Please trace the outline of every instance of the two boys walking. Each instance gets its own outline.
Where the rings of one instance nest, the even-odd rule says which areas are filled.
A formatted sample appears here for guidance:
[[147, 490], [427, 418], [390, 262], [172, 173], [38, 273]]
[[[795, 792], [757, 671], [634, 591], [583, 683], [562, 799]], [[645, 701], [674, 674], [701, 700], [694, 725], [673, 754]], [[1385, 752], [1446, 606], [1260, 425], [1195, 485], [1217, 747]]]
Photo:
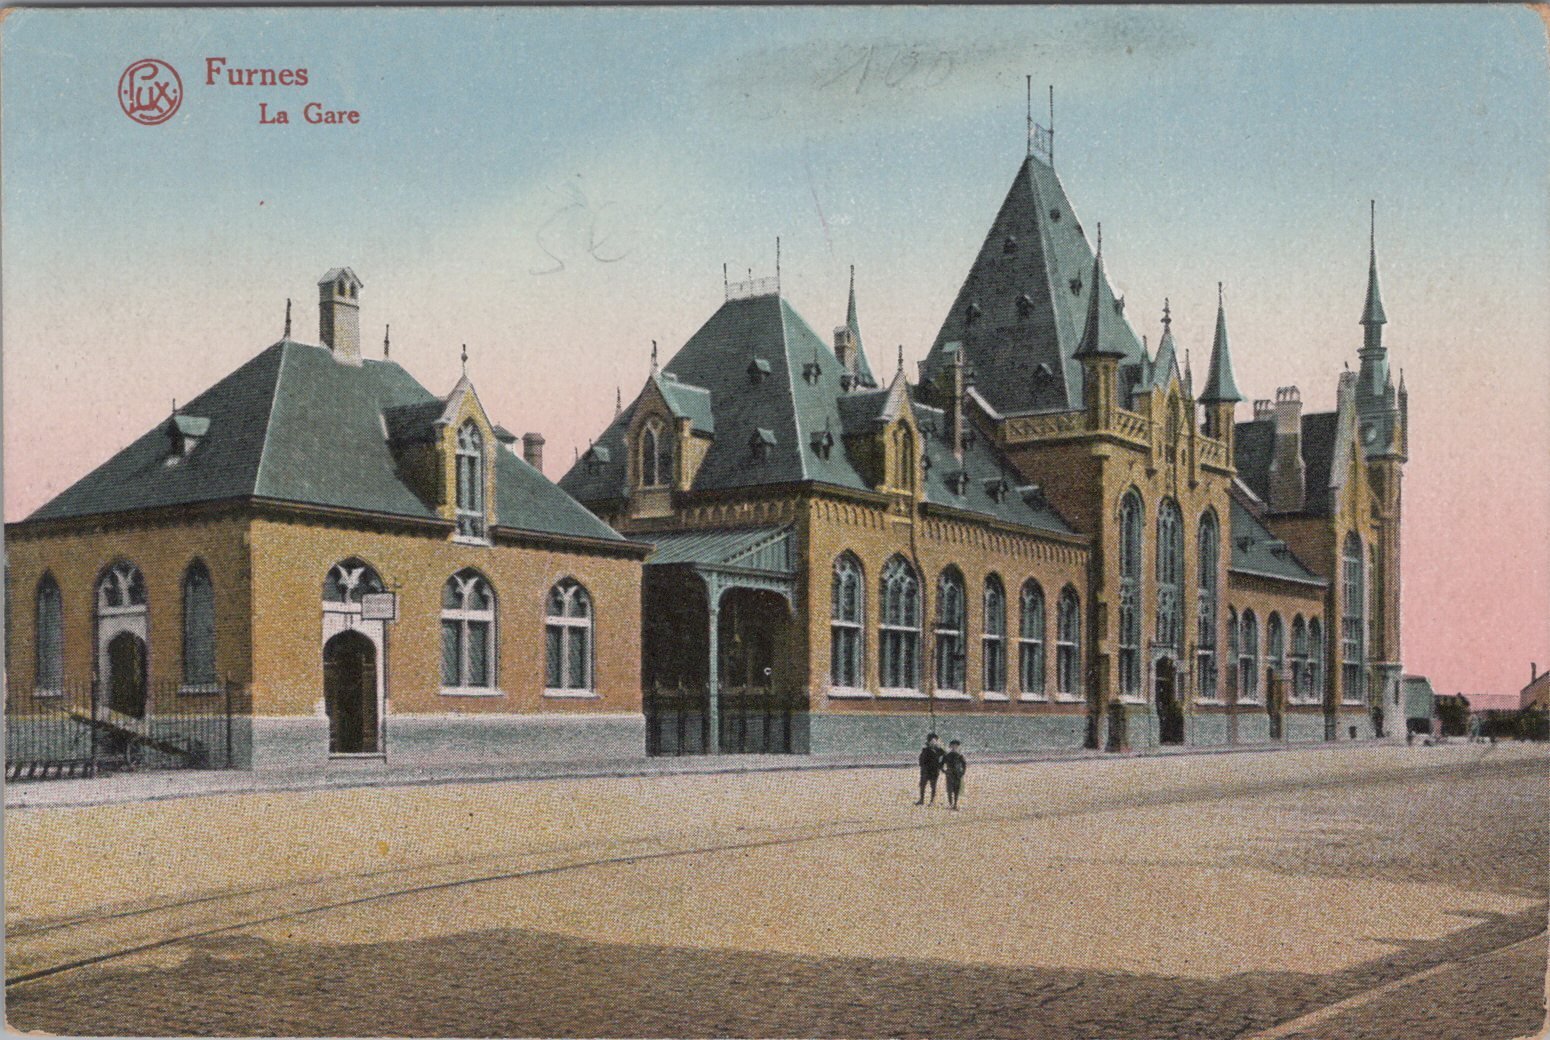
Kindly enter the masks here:
[[942, 748], [938, 735], [933, 732], [927, 735], [926, 742], [919, 755], [920, 777], [920, 795], [915, 805], [926, 805], [926, 794], [929, 787], [931, 805], [935, 803], [939, 775], [945, 774], [948, 805], [951, 810], [956, 811], [967, 766], [966, 760], [960, 750], [960, 740], [950, 740], [947, 751]]

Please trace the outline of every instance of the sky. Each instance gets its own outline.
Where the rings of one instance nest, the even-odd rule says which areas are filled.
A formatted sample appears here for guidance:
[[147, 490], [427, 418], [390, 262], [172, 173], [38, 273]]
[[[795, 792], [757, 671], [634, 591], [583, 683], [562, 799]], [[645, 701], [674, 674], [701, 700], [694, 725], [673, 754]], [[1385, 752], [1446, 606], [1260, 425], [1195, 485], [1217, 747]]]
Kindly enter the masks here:
[[[0, 26], [0, 306], [5, 520], [19, 520], [281, 335], [286, 298], [294, 300], [296, 338], [316, 340], [316, 279], [346, 265], [362, 278], [362, 339], [373, 357], [390, 323], [393, 358], [437, 393], [452, 388], [466, 343], [470, 375], [495, 422], [547, 437], [546, 472], [555, 479], [646, 380], [652, 339], [670, 356], [721, 304], [723, 264], [734, 278], [772, 276], [780, 237], [782, 293], [821, 335], [844, 318], [847, 271], [854, 264], [861, 330], [874, 369], [887, 376], [901, 346], [911, 375], [932, 341], [1024, 155], [1027, 74], [1041, 123], [1054, 85], [1055, 166], [1085, 228], [1103, 222], [1106, 270], [1138, 331], [1156, 341], [1163, 297], [1171, 299], [1174, 335], [1203, 369], [1222, 281], [1238, 384], [1251, 400], [1297, 384], [1309, 411], [1332, 408], [1338, 372], [1356, 362], [1367, 264], [1369, 199], [1375, 199], [1387, 343], [1410, 392], [1411, 460], [1406, 469], [1403, 580], [1405, 666], [1444, 692], [1513, 692], [1550, 663], [1550, 89], [1544, 21], [1530, 7], [1419, 7], [246, 9], [9, 10]], [[148, 56], [179, 70], [183, 102], [165, 124], [138, 125], [117, 104], [120, 74]], [[307, 69], [306, 86], [239, 86], [206, 77], [212, 56], [234, 69]], [[308, 125], [302, 112], [308, 104], [360, 114], [358, 124]]]

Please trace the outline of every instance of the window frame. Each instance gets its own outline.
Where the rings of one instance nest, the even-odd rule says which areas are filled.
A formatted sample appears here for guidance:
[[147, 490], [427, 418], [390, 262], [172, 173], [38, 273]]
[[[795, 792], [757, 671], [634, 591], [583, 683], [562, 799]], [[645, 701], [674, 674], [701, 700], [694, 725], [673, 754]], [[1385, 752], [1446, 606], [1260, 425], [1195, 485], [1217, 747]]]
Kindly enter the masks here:
[[1141, 623], [1144, 595], [1142, 558], [1144, 554], [1145, 507], [1138, 491], [1132, 487], [1121, 497], [1119, 519], [1119, 603], [1118, 607], [1119, 689], [1121, 700], [1134, 703], [1143, 700], [1141, 666]]
[[[831, 571], [830, 662], [830, 694], [867, 695], [866, 675], [865, 578], [863, 565], [853, 553], [846, 551], [835, 557]], [[847, 588], [854, 599], [853, 616], [845, 617], [844, 601]], [[843, 678], [852, 678], [853, 682], [843, 682]]]
[[[585, 585], [573, 577], [566, 576], [549, 587], [544, 597], [545, 629], [545, 648], [544, 697], [595, 698], [599, 696], [596, 686], [596, 602]], [[574, 656], [572, 644], [578, 637], [585, 640], [584, 655], [586, 673], [584, 683], [571, 683], [570, 667]], [[557, 652], [561, 685], [555, 686], [550, 681], [553, 674], [551, 655]], [[561, 614], [554, 614], [552, 603], [557, 591], [561, 600]], [[584, 614], [570, 613], [572, 603], [584, 604]], [[551, 641], [551, 629], [558, 635], [557, 643]]]
[[1046, 599], [1041, 584], [1031, 577], [1022, 586], [1019, 597], [1020, 617], [1018, 642], [1019, 648], [1019, 695], [1021, 700], [1036, 701], [1048, 701], [1049, 689], [1046, 651], [1048, 622]]
[[[879, 619], [879, 683], [881, 696], [908, 697], [924, 697], [921, 687], [921, 626], [922, 612], [920, 575], [904, 557], [895, 554], [884, 566], [880, 574], [881, 607]], [[895, 678], [909, 679], [909, 685], [898, 685], [889, 681]]]
[[[439, 616], [441, 638], [440, 675], [440, 693], [445, 696], [502, 696], [499, 680], [498, 661], [498, 600], [493, 585], [485, 575], [475, 568], [467, 567], [453, 573], [441, 586], [442, 601]], [[470, 632], [478, 625], [485, 626], [485, 682], [481, 684], [471, 683], [472, 664]], [[448, 627], [449, 622], [457, 627], [457, 674], [450, 683], [446, 672]], [[472, 592], [482, 584], [489, 602], [488, 608], [472, 608], [467, 605]], [[448, 606], [446, 600], [449, 589], [454, 589], [462, 605], [457, 607]]]
[[1238, 679], [1238, 703], [1261, 704], [1258, 673], [1259, 653], [1259, 626], [1257, 616], [1252, 608], [1245, 608], [1239, 618], [1240, 629], [1238, 647], [1239, 674]]
[[[202, 559], [194, 558], [185, 569], [181, 586], [182, 618], [180, 676], [180, 692], [208, 693], [219, 689], [217, 640], [216, 605], [213, 577]], [[192, 626], [199, 620], [193, 615], [197, 605], [191, 605], [190, 598], [195, 592], [193, 582], [201, 576], [204, 584], [208, 645], [201, 651], [208, 654], [208, 671], [203, 675], [192, 674], [191, 645], [196, 635]]]
[[489, 539], [488, 522], [488, 497], [485, 438], [477, 423], [471, 418], [464, 421], [457, 429], [455, 440], [455, 468], [454, 499], [456, 534], [458, 540], [487, 544]]
[[[955, 699], [967, 697], [967, 612], [965, 583], [962, 574], [951, 564], [939, 574], [933, 625], [933, 691], [937, 696]], [[956, 617], [948, 617], [948, 612], [955, 609]]]
[[1062, 591], [1057, 604], [1057, 628], [1056, 632], [1057, 676], [1056, 700], [1067, 703], [1079, 702], [1085, 698], [1085, 688], [1081, 648], [1082, 622], [1080, 594], [1068, 584]]
[[1199, 701], [1219, 704], [1222, 700], [1222, 673], [1218, 629], [1221, 608], [1218, 575], [1220, 560], [1220, 526], [1214, 510], [1208, 508], [1201, 516], [1197, 529], [1197, 583], [1196, 690]]
[[1007, 668], [1007, 604], [1004, 586], [998, 574], [992, 573], [986, 576], [982, 597], [982, 676], [982, 698], [992, 700], [1007, 700], [1009, 696]]
[[62, 589], [50, 571], [45, 571], [40, 577], [35, 587], [34, 602], [34, 669], [32, 693], [34, 697], [50, 697], [64, 695], [64, 617]]

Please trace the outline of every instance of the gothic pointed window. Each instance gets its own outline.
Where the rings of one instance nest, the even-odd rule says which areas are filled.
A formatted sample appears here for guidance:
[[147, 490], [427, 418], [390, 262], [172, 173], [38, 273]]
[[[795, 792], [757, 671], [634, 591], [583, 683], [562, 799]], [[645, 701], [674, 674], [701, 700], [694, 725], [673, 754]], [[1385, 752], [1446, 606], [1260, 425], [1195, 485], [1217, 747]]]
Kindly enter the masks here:
[[184, 687], [212, 687], [216, 682], [215, 637], [215, 605], [213, 584], [208, 570], [202, 561], [194, 560], [185, 571], [182, 590], [183, 616], [182, 680]]
[[1019, 685], [1022, 696], [1027, 699], [1044, 699], [1046, 694], [1045, 641], [1046, 622], [1044, 593], [1040, 585], [1031, 579], [1023, 585], [1020, 598], [1021, 611], [1019, 633]]
[[1156, 557], [1157, 602], [1156, 613], [1156, 641], [1159, 646], [1170, 649], [1176, 653], [1182, 642], [1183, 574], [1184, 565], [1183, 536], [1183, 520], [1178, 505], [1170, 498], [1162, 503], [1158, 518]]
[[322, 592], [325, 608], [337, 611], [348, 611], [353, 607], [354, 612], [359, 613], [362, 597], [369, 593], [385, 591], [385, 586], [375, 569], [360, 559], [352, 557], [332, 566], [325, 577]]
[[1219, 613], [1219, 593], [1217, 575], [1219, 560], [1219, 532], [1215, 512], [1208, 510], [1200, 519], [1197, 541], [1197, 679], [1199, 696], [1204, 700], [1215, 700], [1219, 698], [1219, 666], [1217, 624]]
[[1258, 646], [1258, 624], [1256, 616], [1252, 610], [1246, 609], [1241, 616], [1239, 639], [1239, 702], [1254, 702], [1258, 700], [1259, 690], [1257, 669], [1259, 657]]
[[1285, 633], [1282, 619], [1278, 613], [1272, 612], [1267, 619], [1266, 630], [1266, 667], [1268, 672], [1279, 679], [1285, 676]]
[[1058, 607], [1057, 632], [1057, 694], [1066, 699], [1075, 699], [1082, 694], [1081, 652], [1081, 619], [1079, 598], [1074, 588], [1068, 586], [1062, 592]]
[[46, 572], [37, 584], [35, 603], [35, 669], [33, 694], [39, 696], [62, 692], [63, 656], [63, 615], [61, 590], [51, 574]]
[[442, 685], [445, 692], [489, 691], [495, 687], [495, 639], [496, 604], [493, 592], [487, 580], [477, 570], [463, 569], [451, 576], [443, 586], [441, 615], [442, 641]]
[[1119, 673], [1121, 694], [1133, 698], [1139, 697], [1141, 690], [1140, 678], [1142, 575], [1141, 561], [1144, 518], [1144, 510], [1139, 494], [1132, 488], [1122, 499], [1120, 510], [1119, 541]]
[[986, 580], [983, 597], [983, 633], [982, 637], [983, 665], [983, 690], [988, 693], [1006, 693], [1006, 610], [1005, 593], [999, 577], [992, 574]]
[[1309, 671], [1309, 650], [1307, 624], [1300, 614], [1295, 616], [1292, 626], [1291, 653], [1289, 664], [1289, 700], [1305, 703], [1310, 700], [1310, 689], [1308, 685]]
[[1342, 563], [1341, 672], [1341, 699], [1348, 703], [1362, 703], [1365, 699], [1364, 668], [1365, 584], [1363, 548], [1360, 536], [1353, 532], [1345, 539]]
[[588, 591], [575, 580], [567, 578], [552, 587], [546, 601], [546, 692], [589, 691], [593, 690], [593, 610]]
[[468, 538], [484, 539], [486, 535], [486, 498], [484, 452], [484, 440], [476, 424], [470, 419], [458, 429], [456, 452], [456, 519], [458, 535]]
[[863, 671], [864, 637], [863, 574], [859, 561], [850, 553], [844, 553], [835, 560], [831, 585], [831, 686], [843, 689], [863, 689], [865, 684]]
[[1318, 619], [1314, 618], [1309, 623], [1309, 655], [1307, 684], [1309, 691], [1309, 698], [1311, 703], [1322, 703], [1324, 694], [1323, 682], [1324, 642], [1322, 628]]
[[882, 615], [880, 619], [880, 681], [884, 688], [900, 690], [915, 690], [919, 688], [920, 641], [920, 598], [919, 579], [911, 565], [900, 556], [894, 556], [884, 567], [881, 578]]
[[640, 485], [645, 488], [667, 487], [672, 483], [674, 448], [672, 435], [657, 419], [650, 419], [639, 437], [639, 459]]
[[935, 664], [935, 686], [938, 690], [958, 692], [964, 690], [965, 654], [965, 611], [963, 578], [956, 568], [950, 567], [939, 576], [934, 630]]

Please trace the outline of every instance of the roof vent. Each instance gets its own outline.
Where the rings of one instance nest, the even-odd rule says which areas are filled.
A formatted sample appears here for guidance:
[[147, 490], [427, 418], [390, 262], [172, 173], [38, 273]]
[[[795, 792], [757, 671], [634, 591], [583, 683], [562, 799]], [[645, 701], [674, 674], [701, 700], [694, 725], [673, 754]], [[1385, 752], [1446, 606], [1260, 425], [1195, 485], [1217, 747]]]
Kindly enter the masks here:
[[771, 367], [769, 361], [763, 358], [755, 357], [750, 362], [746, 370], [752, 384], [760, 383], [771, 374]]
[[1005, 500], [1010, 489], [1008, 481], [1001, 477], [984, 480], [984, 487], [987, 494], [993, 501], [999, 503]]
[[1003, 246], [1003, 254], [1009, 255], [1017, 253], [1018, 248], [1015, 237], [1008, 235], [1004, 241]]
[[1039, 485], [1024, 485], [1017, 488], [1018, 494], [1027, 505], [1035, 509], [1046, 509], [1047, 502], [1044, 493]]
[[815, 454], [819, 457], [826, 460], [830, 458], [834, 441], [833, 435], [828, 429], [813, 432], [810, 439], [811, 446]]
[[770, 451], [777, 442], [775, 433], [771, 430], [764, 428], [756, 428], [750, 436], [748, 443], [752, 453], [756, 459], [764, 459], [768, 457]]
[[1035, 367], [1033, 372], [1034, 378], [1041, 381], [1051, 378], [1053, 372], [1047, 363], [1041, 363]]
[[191, 454], [208, 431], [210, 423], [209, 418], [175, 414], [169, 420], [166, 428], [171, 448], [165, 463], [172, 465]]
[[804, 381], [810, 384], [815, 384], [821, 375], [821, 368], [819, 363], [815, 360], [804, 364], [802, 373]]
[[1018, 296], [1016, 302], [1017, 312], [1021, 318], [1027, 318], [1031, 313], [1034, 306], [1032, 298], [1026, 292]]
[[611, 453], [607, 447], [600, 445], [593, 445], [583, 457], [583, 462], [589, 475], [599, 473], [605, 465], [611, 461]]
[[1079, 276], [1070, 279], [1069, 284], [1070, 291], [1074, 295], [1080, 295], [1083, 289], [1083, 281]]
[[965, 322], [972, 325], [982, 313], [981, 309], [977, 302], [971, 301], [967, 306], [965, 310]]
[[1113, 309], [1116, 314], [1123, 314], [1125, 302], [1123, 297], [1118, 297], [1113, 300]]
[[1049, 216], [1051, 220], [1056, 222], [1060, 221], [1062, 216], [1061, 211], [1057, 208], [1051, 208], [1049, 211]]
[[947, 486], [956, 495], [962, 498], [966, 493], [970, 479], [967, 471], [958, 470], [946, 475], [945, 481]]

